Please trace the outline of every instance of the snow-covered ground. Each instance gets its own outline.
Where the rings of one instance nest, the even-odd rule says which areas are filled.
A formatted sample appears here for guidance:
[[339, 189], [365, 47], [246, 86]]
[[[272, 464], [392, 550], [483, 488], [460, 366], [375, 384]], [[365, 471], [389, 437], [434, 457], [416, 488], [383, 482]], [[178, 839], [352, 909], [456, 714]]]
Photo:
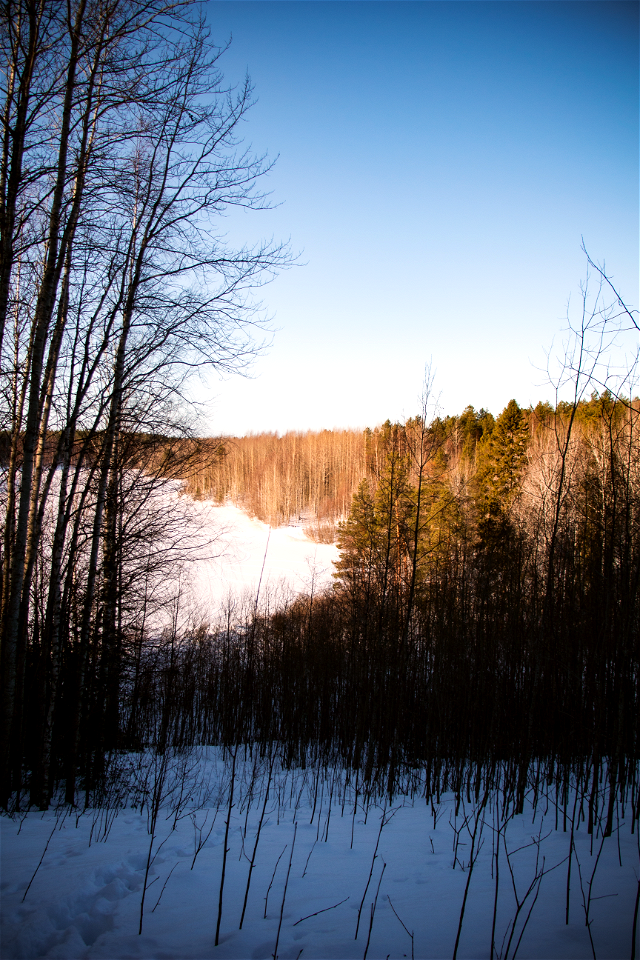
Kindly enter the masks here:
[[260, 586], [259, 600], [272, 602], [285, 595], [291, 596], [303, 592], [316, 591], [330, 584], [338, 551], [336, 545], [317, 543], [309, 539], [301, 526], [284, 526], [273, 528], [247, 514], [233, 504], [215, 505], [206, 501], [190, 502], [194, 525], [198, 526], [201, 534], [210, 535], [211, 547], [201, 549], [200, 558], [185, 566], [184, 584], [189, 595], [189, 602], [202, 612], [205, 618], [212, 616], [210, 612], [223, 610], [229, 603], [249, 601], [254, 603]]
[[[326, 781], [318, 783], [314, 771], [275, 771], [265, 808], [266, 764], [251, 789], [251, 763], [237, 763], [218, 947], [214, 946], [219, 903], [230, 772], [211, 756], [185, 768], [192, 797], [169, 791], [153, 835], [148, 810], [121, 809], [112, 821], [104, 812], [28, 814], [17, 820], [2, 819], [2, 958], [269, 958], [276, 954], [281, 958], [452, 957], [467, 883], [468, 889], [457, 956], [489, 958], [496, 887], [495, 854], [499, 809], [490, 802], [482, 813], [472, 848], [476, 808], [462, 804], [456, 817], [454, 798], [447, 794], [434, 809], [420, 798], [356, 806], [352, 783], [345, 793], [341, 783]], [[499, 861], [494, 956], [541, 958], [629, 957], [639, 863], [637, 834], [630, 831], [630, 808], [608, 839], [588, 835], [583, 822], [577, 829], [571, 867], [569, 924], [565, 923], [570, 832], [556, 827], [553, 789], [534, 817], [530, 807], [507, 824]], [[262, 809], [265, 815], [255, 857], [243, 928], [238, 928]], [[151, 854], [141, 935], [138, 931], [148, 853]], [[591, 949], [584, 915], [588, 908], [595, 954]], [[480, 851], [469, 880], [469, 864], [474, 849]]]
[[[147, 805], [134, 807], [130, 797], [123, 809], [37, 812], [1, 820], [2, 958], [208, 958], [307, 958], [452, 957], [464, 902], [458, 957], [490, 957], [494, 904], [497, 892], [494, 957], [629, 957], [640, 860], [637, 831], [631, 834], [631, 810], [618, 808], [612, 837], [589, 836], [580, 822], [571, 861], [569, 924], [565, 922], [571, 832], [556, 829], [554, 793], [507, 824], [496, 871], [495, 851], [498, 809], [492, 801], [483, 811], [475, 841], [471, 839], [476, 815], [471, 807], [457, 811], [450, 794], [434, 809], [418, 797], [364, 806], [339, 779], [320, 781], [313, 769], [274, 772], [265, 806], [267, 771], [263, 765], [251, 787], [251, 763], [240, 758], [234, 785], [219, 941], [215, 947], [231, 765], [212, 750], [208, 755], [184, 757], [167, 773], [163, 806], [153, 830]], [[337, 547], [310, 542], [299, 527], [270, 529], [234, 507], [179, 500], [200, 540], [180, 573], [180, 614], [182, 619], [213, 622], [226, 608], [240, 612], [258, 598], [262, 604], [330, 583]], [[158, 771], [148, 758], [131, 757], [136, 773], [151, 788]], [[242, 929], [238, 929], [262, 809], [264, 814]], [[479, 852], [469, 880], [471, 850]], [[594, 955], [585, 921], [588, 910]], [[142, 934], [138, 933], [144, 891]]]
[[160, 544], [164, 565], [150, 575], [148, 593], [156, 600], [146, 618], [147, 628], [156, 633], [176, 622], [180, 631], [204, 623], [213, 627], [229, 618], [238, 621], [253, 613], [257, 602], [261, 610], [277, 608], [301, 593], [315, 592], [330, 585], [339, 550], [335, 544], [318, 543], [306, 537], [302, 524], [272, 528], [230, 503], [219, 505], [209, 501], [195, 501], [180, 492], [180, 484], [167, 483], [154, 495], [153, 508], [166, 519], [162, 536], [155, 544]]

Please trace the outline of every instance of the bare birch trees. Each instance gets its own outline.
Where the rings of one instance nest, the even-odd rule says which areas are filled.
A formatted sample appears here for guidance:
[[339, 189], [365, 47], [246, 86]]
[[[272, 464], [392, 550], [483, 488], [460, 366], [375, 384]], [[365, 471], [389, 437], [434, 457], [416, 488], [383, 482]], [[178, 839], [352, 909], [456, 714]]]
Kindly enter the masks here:
[[[116, 697], [121, 638], [117, 626], [123, 499], [122, 471], [134, 465], [141, 449], [128, 438], [175, 434], [185, 429], [185, 391], [190, 375], [204, 366], [233, 370], [253, 355], [256, 314], [247, 292], [287, 262], [287, 251], [274, 243], [229, 250], [216, 231], [216, 218], [229, 206], [263, 207], [266, 201], [256, 186], [270, 164], [240, 147], [237, 127], [253, 103], [249, 81], [237, 90], [225, 89], [217, 61], [223, 51], [211, 43], [197, 4], [156, 0], [76, 0], [66, 5], [33, 0], [3, 3], [0, 42], [6, 67], [1, 83], [3, 120], [0, 177], [0, 325], [3, 455], [2, 630], [2, 801], [19, 788], [26, 753], [33, 770], [32, 799], [44, 805], [51, 788], [51, 754], [55, 711], [65, 698], [69, 797], [73, 794], [81, 714], [89, 676], [98, 671], [101, 689]], [[37, 718], [25, 717], [24, 690], [35, 679], [40, 686], [43, 706]], [[105, 745], [106, 702], [97, 708], [95, 754]], [[44, 549], [48, 561], [38, 574], [38, 557]]]

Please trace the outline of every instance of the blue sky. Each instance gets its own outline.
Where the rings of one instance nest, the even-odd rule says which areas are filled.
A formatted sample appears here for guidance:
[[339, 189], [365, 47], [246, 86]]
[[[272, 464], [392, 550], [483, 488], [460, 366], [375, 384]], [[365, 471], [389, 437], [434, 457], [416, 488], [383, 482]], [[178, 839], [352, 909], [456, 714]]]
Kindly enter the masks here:
[[585, 269], [582, 236], [593, 259], [604, 262], [626, 300], [638, 306], [638, 3], [571, 0], [472, 0], [256, 2], [209, 0], [208, 17], [216, 42], [233, 41], [219, 63], [228, 81], [237, 84], [248, 70], [258, 99], [243, 129], [248, 143], [278, 159], [267, 183], [277, 209], [235, 216], [226, 223], [231, 239], [290, 238], [302, 265], [287, 271], [260, 293], [276, 332], [271, 348], [253, 367], [252, 379], [210, 380], [207, 428], [214, 433], [366, 426], [415, 414], [425, 363], [431, 359], [444, 413], [457, 413], [468, 403], [499, 412], [512, 396], [525, 405], [550, 396], [544, 373], [546, 351], [561, 344], [568, 300], [575, 310]]

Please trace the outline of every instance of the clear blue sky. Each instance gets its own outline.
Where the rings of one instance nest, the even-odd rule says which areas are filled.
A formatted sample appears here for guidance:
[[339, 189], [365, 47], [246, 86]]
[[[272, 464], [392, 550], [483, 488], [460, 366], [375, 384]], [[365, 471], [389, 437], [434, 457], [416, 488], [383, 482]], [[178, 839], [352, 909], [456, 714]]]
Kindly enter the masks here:
[[279, 159], [267, 182], [278, 208], [229, 220], [231, 238], [288, 237], [304, 265], [289, 270], [261, 292], [276, 331], [271, 348], [253, 367], [253, 378], [209, 382], [209, 431], [221, 433], [370, 425], [415, 414], [425, 362], [432, 359], [444, 413], [458, 413], [469, 403], [499, 412], [512, 396], [524, 406], [551, 395], [544, 383], [545, 350], [560, 342], [569, 297], [575, 307], [585, 268], [581, 237], [593, 258], [604, 262], [628, 302], [638, 307], [638, 4], [634, 2], [427, 0], [420, 2], [220, 2], [209, 0], [208, 14], [215, 41], [233, 40], [220, 63], [229, 82], [239, 82], [248, 70], [259, 98], [244, 127], [247, 142]]

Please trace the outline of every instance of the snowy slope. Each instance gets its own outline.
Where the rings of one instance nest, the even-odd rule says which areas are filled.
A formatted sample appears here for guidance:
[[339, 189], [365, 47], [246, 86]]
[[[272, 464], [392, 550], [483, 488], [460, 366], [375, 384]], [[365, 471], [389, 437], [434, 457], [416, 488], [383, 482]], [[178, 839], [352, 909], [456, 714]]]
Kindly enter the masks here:
[[180, 485], [169, 483], [160, 490], [153, 507], [167, 517], [163, 539], [155, 542], [166, 562], [158, 575], [152, 576], [149, 589], [157, 602], [146, 618], [147, 628], [156, 633], [176, 622], [181, 630], [204, 623], [213, 626], [231, 614], [231, 620], [240, 620], [255, 608], [257, 597], [260, 609], [272, 608], [302, 592], [317, 591], [330, 585], [338, 550], [335, 544], [321, 544], [308, 539], [301, 526], [270, 527], [231, 504], [218, 505], [209, 501], [197, 501], [180, 494]]
[[260, 599], [264, 602], [283, 594], [293, 595], [313, 589], [317, 590], [330, 584], [333, 565], [339, 556], [336, 545], [315, 543], [306, 537], [301, 527], [289, 526], [270, 529], [265, 523], [250, 517], [232, 503], [220, 506], [205, 502], [191, 502], [194, 520], [204, 533], [210, 532], [212, 549], [201, 551], [201, 556], [185, 569], [191, 603], [205, 611], [224, 609], [229, 601], [248, 599], [254, 602], [260, 585]]
[[[202, 759], [186, 776], [196, 799], [180, 807], [177, 793], [169, 797], [159, 817], [155, 837], [150, 837], [148, 811], [120, 810], [111, 824], [106, 843], [101, 840], [108, 822], [92, 809], [79, 816], [31, 813], [22, 820], [2, 820], [2, 957], [7, 958], [268, 958], [274, 954], [277, 939], [279, 958], [353, 958], [370, 957], [412, 957], [437, 957], [452, 957], [467, 883], [475, 811], [472, 804], [456, 812], [451, 796], [443, 797], [434, 812], [423, 800], [398, 798], [390, 807], [381, 800], [365, 808], [339, 780], [319, 782], [312, 771], [279, 771], [272, 780], [242, 930], [239, 924], [260, 815], [264, 806], [266, 767], [251, 789], [251, 764], [238, 764], [230, 828], [219, 945], [215, 944], [230, 769]], [[515, 885], [514, 889], [504, 849], [500, 854], [495, 938], [497, 955], [505, 956], [512, 923], [517, 921], [508, 956], [516, 954], [521, 958], [592, 957], [585, 917], [587, 903], [595, 951], [598, 958], [629, 957], [639, 862], [637, 832], [632, 836], [628, 819], [607, 839], [588, 837], [583, 822], [577, 831], [570, 883], [570, 923], [565, 924], [569, 833], [556, 828], [553, 789], [534, 817], [530, 807], [509, 822], [505, 835]], [[489, 957], [494, 898], [496, 893], [494, 852], [499, 809], [492, 803], [485, 808], [475, 848], [480, 850], [470, 880], [458, 951], [460, 957]], [[148, 850], [152, 856], [141, 936], [137, 934]], [[539, 870], [549, 871], [535, 884], [537, 855]]]
[[[238, 928], [268, 778], [263, 764], [253, 781], [251, 762], [239, 761], [231, 817], [219, 945], [214, 947], [231, 765], [212, 751], [175, 760], [184, 767], [168, 774], [164, 804], [152, 833], [148, 806], [100, 811], [30, 813], [17, 819], [1, 818], [2, 958], [30, 958], [268, 958], [276, 953], [282, 958], [412, 957], [452, 957], [464, 902], [458, 957], [489, 957], [496, 886], [495, 848], [500, 813], [493, 797], [483, 813], [476, 842], [478, 857], [469, 880], [474, 807], [457, 812], [450, 794], [434, 809], [418, 797], [363, 805], [353, 788], [330, 770], [324, 780], [313, 770], [276, 771], [270, 784], [242, 930]], [[494, 956], [578, 958], [593, 956], [585, 919], [587, 908], [596, 957], [628, 957], [640, 863], [637, 831], [631, 834], [631, 809], [618, 809], [613, 837], [587, 836], [584, 822], [579, 823], [568, 877], [570, 835], [556, 819], [554, 788], [548, 797], [508, 823], [499, 857]], [[279, 596], [330, 584], [337, 547], [310, 542], [299, 528], [270, 529], [234, 507], [180, 500], [201, 543], [180, 574], [180, 615], [183, 620], [214, 620], [231, 606], [235, 615], [254, 604], [260, 582], [259, 602], [275, 605]], [[134, 774], [152, 788], [155, 772], [148, 759], [133, 756]], [[138, 931], [147, 860], [151, 857], [141, 936]], [[569, 924], [565, 923], [569, 884]], [[171, 788], [182, 779], [187, 789]]]

